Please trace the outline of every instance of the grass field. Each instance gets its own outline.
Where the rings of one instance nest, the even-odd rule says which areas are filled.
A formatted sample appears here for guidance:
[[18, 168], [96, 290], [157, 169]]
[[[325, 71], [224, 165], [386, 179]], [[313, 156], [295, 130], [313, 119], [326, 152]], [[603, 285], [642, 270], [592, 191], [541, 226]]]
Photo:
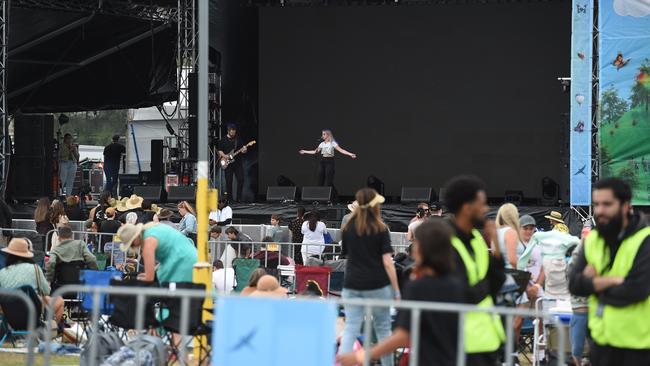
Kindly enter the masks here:
[[[621, 176], [621, 171], [625, 169], [629, 175], [631, 173], [636, 176], [637, 183], [634, 188], [634, 203], [641, 205], [650, 205], [650, 112], [646, 112], [644, 105], [626, 112], [616, 123], [611, 123], [601, 126], [600, 135], [601, 150], [605, 148], [611, 160], [604, 169], [609, 171], [612, 176]], [[645, 168], [642, 163], [642, 157], [647, 164]]]
[[[27, 356], [24, 354], [0, 353], [0, 365], [5, 366], [23, 366], [26, 364]], [[79, 357], [69, 356], [51, 356], [50, 363], [51, 366], [55, 366], [59, 365], [63, 366], [74, 365], [79, 365]], [[44, 365], [44, 360], [43, 355], [37, 354], [35, 357], [35, 361], [34, 365]]]

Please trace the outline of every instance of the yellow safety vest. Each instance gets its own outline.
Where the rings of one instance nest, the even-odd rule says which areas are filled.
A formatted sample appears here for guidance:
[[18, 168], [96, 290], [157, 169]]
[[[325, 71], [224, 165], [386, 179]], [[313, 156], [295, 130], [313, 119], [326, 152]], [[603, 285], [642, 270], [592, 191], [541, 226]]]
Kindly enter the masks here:
[[[505, 332], [501, 321], [498, 315], [485, 312], [470, 312], [466, 314], [464, 329], [464, 341], [466, 353], [475, 353], [492, 352], [497, 350], [505, 339]], [[472, 230], [473, 237], [470, 242], [474, 253], [474, 258], [470, 254], [462, 241], [456, 237], [452, 237], [452, 244], [460, 256], [464, 264], [466, 271], [469, 285], [473, 286], [485, 278], [489, 265], [489, 254], [487, 245], [481, 234], [476, 230]], [[494, 306], [492, 297], [488, 295], [476, 305], [480, 307], [490, 308]]]
[[[641, 302], [622, 307], [617, 307], [605, 305], [600, 309], [597, 295], [590, 295], [589, 300], [589, 326], [592, 337], [598, 345], [630, 349], [650, 349], [650, 296]], [[639, 230], [639, 231], [622, 242], [609, 269], [605, 268], [609, 262], [610, 256], [610, 251], [603, 238], [598, 235], [597, 231], [592, 231], [585, 241], [584, 252], [587, 263], [593, 266], [599, 276], [626, 277], [632, 267], [635, 258], [639, 248], [643, 242], [650, 234], [650, 227]]]

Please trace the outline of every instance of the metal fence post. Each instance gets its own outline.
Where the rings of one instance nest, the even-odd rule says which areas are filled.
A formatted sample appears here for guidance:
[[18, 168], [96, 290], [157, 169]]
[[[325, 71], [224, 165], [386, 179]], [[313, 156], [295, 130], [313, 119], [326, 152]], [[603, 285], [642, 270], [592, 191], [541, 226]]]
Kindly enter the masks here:
[[420, 332], [421, 312], [418, 308], [411, 311], [411, 320], [410, 329], [411, 337], [409, 359], [409, 366], [417, 366], [419, 361], [419, 344]]
[[458, 316], [458, 328], [457, 343], [456, 366], [465, 366], [466, 360], [464, 340], [465, 334], [464, 330], [465, 328], [465, 321], [466, 313], [465, 311], [461, 311]]
[[370, 366], [370, 360], [371, 342], [372, 310], [371, 306], [367, 305], [364, 308], [364, 342], [363, 346], [364, 350], [364, 361], [363, 366]]

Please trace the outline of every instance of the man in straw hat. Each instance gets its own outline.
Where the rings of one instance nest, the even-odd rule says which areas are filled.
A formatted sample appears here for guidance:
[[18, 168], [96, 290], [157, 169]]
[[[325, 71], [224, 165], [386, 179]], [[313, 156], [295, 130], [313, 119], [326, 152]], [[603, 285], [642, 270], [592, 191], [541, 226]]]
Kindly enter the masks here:
[[[145, 281], [153, 281], [156, 276], [159, 282], [192, 282], [193, 266], [198, 261], [197, 251], [191, 240], [181, 233], [169, 226], [155, 223], [145, 224], [124, 224], [117, 233], [122, 242], [121, 250], [127, 252], [132, 249], [141, 251], [145, 272], [137, 277]], [[156, 262], [160, 263], [156, 270]]]
[[565, 233], [569, 233], [569, 230], [564, 221], [560, 212], [555, 211], [551, 211], [549, 215], [545, 216], [545, 218], [549, 220], [550, 225], [553, 230], [557, 230]]

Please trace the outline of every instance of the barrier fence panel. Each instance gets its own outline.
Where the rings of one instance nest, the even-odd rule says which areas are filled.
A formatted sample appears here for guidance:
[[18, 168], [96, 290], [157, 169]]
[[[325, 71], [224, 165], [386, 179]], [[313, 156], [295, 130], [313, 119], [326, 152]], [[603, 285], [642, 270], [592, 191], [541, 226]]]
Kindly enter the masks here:
[[[564, 364], [566, 352], [564, 326], [556, 316], [547, 312], [530, 309], [499, 307], [480, 307], [468, 304], [364, 299], [338, 299], [336, 300], [327, 300], [343, 306], [358, 306], [363, 308], [365, 316], [363, 327], [365, 356], [363, 366], [370, 366], [370, 359], [372, 312], [374, 308], [391, 308], [410, 311], [411, 315], [409, 365], [414, 366], [419, 363], [420, 324], [423, 312], [438, 312], [458, 314], [458, 331], [456, 365], [466, 366], [466, 355], [464, 349], [464, 334], [466, 314], [480, 312], [504, 316], [507, 330], [504, 352], [505, 365], [513, 366], [513, 355], [515, 344], [513, 322], [515, 316], [530, 317], [543, 320], [547, 325], [552, 324], [559, 329], [559, 343], [558, 358], [559, 364]], [[137, 298], [135, 329], [140, 335], [145, 329], [144, 319], [145, 301], [149, 298], [177, 298], [181, 299], [180, 320], [180, 337], [189, 336], [190, 306], [191, 299], [203, 299], [207, 294], [201, 290], [141, 287], [105, 287], [74, 285], [67, 285], [56, 290], [51, 296], [55, 297], [71, 293], [87, 293], [93, 296], [93, 303], [91, 313], [91, 329], [98, 333], [100, 314], [100, 296], [105, 295], [131, 295]], [[97, 342], [88, 342], [91, 366], [96, 365]], [[179, 359], [180, 364], [185, 364], [187, 351], [185, 342], [180, 342]], [[50, 365], [50, 338], [45, 339], [45, 365]], [[48, 304], [46, 320], [53, 318], [53, 308]], [[296, 298], [288, 301], [325, 301], [303, 298]], [[51, 322], [46, 322], [46, 335], [51, 331]], [[33, 306], [29, 311], [34, 312]], [[34, 323], [29, 328], [33, 329]]]
[[[34, 304], [27, 294], [19, 290], [13, 289], [4, 289], [0, 288], [0, 298], [16, 298], [23, 302], [26, 306], [27, 320], [27, 357], [26, 364], [30, 366], [34, 364], [34, 347], [38, 338], [38, 334], [36, 334], [37, 314]], [[45, 339], [49, 339], [49, 333], [44, 333]], [[7, 322], [7, 319], [3, 316], [2, 322]], [[23, 312], [23, 309], [13, 309]]]

